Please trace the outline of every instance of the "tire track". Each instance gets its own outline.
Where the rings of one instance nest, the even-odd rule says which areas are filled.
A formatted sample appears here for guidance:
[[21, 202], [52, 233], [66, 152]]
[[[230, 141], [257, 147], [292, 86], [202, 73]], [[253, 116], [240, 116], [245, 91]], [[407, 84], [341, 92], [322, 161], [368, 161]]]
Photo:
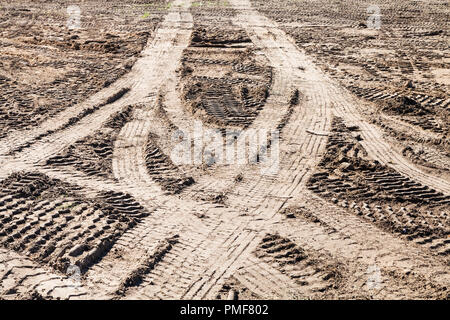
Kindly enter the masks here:
[[[52, 123], [56, 129], [70, 117], [78, 115], [83, 109], [86, 104], [94, 104], [110, 94], [111, 90], [127, 86], [131, 87], [130, 92], [121, 99], [116, 101], [109, 101], [108, 108], [101, 108], [83, 118], [74, 125], [68, 128], [49, 135], [18, 154], [11, 162], [9, 158], [4, 159], [8, 165], [2, 171], [2, 175], [5, 177], [14, 171], [31, 168], [35, 164], [59, 152], [66, 146], [78, 140], [91, 134], [101, 126], [104, 121], [111, 115], [136, 101], [145, 101], [146, 97], [157, 91], [162, 76], [172, 64], [174, 58], [172, 47], [178, 28], [180, 33], [189, 34], [189, 20], [185, 23], [181, 18], [178, 7], [184, 2], [174, 1], [175, 6], [169, 13], [153, 39], [142, 53], [142, 58], [136, 62], [131, 73], [106, 90], [101, 92], [81, 106], [68, 112], [61, 113]], [[42, 171], [50, 172], [54, 176], [63, 176], [69, 180], [83, 180], [82, 175], [41, 168]], [[94, 189], [111, 189], [107, 182], [103, 183], [93, 179], [85, 178], [82, 185], [90, 185]], [[48, 132], [49, 128], [36, 130], [36, 136]], [[158, 194], [154, 187], [150, 194]], [[139, 190], [141, 195], [149, 189], [144, 190]], [[165, 37], [171, 32], [173, 38]], [[181, 29], [188, 25], [187, 32]], [[190, 18], [183, 13], [183, 19]], [[23, 141], [23, 136], [16, 139]], [[30, 141], [34, 137], [30, 136]]]
[[80, 281], [73, 278], [58, 274], [44, 267], [40, 266], [36, 263], [18, 253], [5, 249], [0, 249], [0, 289], [2, 298], [9, 299], [45, 299], [49, 298], [54, 299], [84, 299], [88, 298], [88, 293]]
[[286, 219], [273, 228], [283, 236], [292, 240], [301, 247], [329, 254], [344, 264], [353, 264], [359, 266], [353, 270], [353, 276], [349, 279], [351, 284], [353, 278], [355, 294], [358, 290], [367, 280], [366, 271], [371, 266], [377, 266], [381, 269], [384, 280], [388, 282], [397, 281], [397, 284], [385, 285], [384, 290], [378, 293], [380, 298], [400, 298], [399, 293], [409, 296], [422, 297], [427, 296], [427, 289], [412, 287], [408, 289], [408, 285], [399, 283], [390, 273], [395, 272], [408, 278], [419, 275], [425, 278], [421, 281], [442, 285], [448, 284], [450, 279], [444, 258], [434, 257], [431, 261], [429, 253], [418, 246], [398, 238], [391, 234], [387, 233], [355, 216], [350, 215], [347, 211], [337, 206], [327, 203], [311, 193], [307, 192], [290, 202], [295, 206], [300, 206], [312, 216], [314, 223], [311, 223], [304, 218]]
[[[251, 250], [247, 250], [248, 245], [255, 242], [255, 235], [250, 234], [242, 235], [243, 227], [230, 231], [232, 232], [226, 236], [216, 236], [219, 246], [217, 250], [221, 251], [223, 247], [235, 246], [236, 248], [231, 251], [230, 254], [214, 263], [207, 268], [206, 275], [197, 280], [189, 287], [187, 292], [181, 297], [186, 298], [205, 298], [214, 290], [213, 287], [217, 287], [223, 279], [232, 274], [236, 267], [241, 262], [236, 262], [236, 256], [241, 257], [243, 260]], [[246, 205], [252, 204], [252, 197], [254, 208], [257, 208], [251, 217], [257, 216], [262, 221], [269, 221], [274, 214], [285, 202], [278, 200], [269, 201], [264, 201], [264, 199], [268, 199], [270, 194], [268, 190], [279, 190], [279, 194], [283, 195], [290, 194], [286, 191], [292, 187], [292, 183], [278, 184], [274, 184], [272, 181], [261, 178], [254, 184], [248, 185], [242, 187], [244, 196], [240, 200]], [[325, 93], [329, 90], [328, 85], [322, 82], [320, 76], [314, 68], [307, 73], [310, 79], [305, 82], [310, 84], [311, 91], [317, 92], [316, 99], [312, 104], [321, 103], [320, 115], [316, 118], [312, 117], [305, 123], [312, 125], [314, 130], [326, 131], [329, 125], [331, 118], [326, 106], [329, 108], [335, 108], [335, 104], [329, 100]], [[315, 160], [323, 149], [325, 139], [318, 136], [304, 135], [301, 143], [305, 150], [304, 159], [313, 159], [311, 160], [303, 160], [298, 161], [299, 174], [297, 191], [301, 190], [300, 182], [306, 182], [308, 168], [314, 165]], [[226, 243], [226, 239], [232, 238], [236, 234], [236, 243]], [[298, 132], [299, 128], [293, 127], [292, 132]], [[285, 171], [286, 176], [293, 173], [289, 170]], [[302, 159], [302, 156], [297, 154], [293, 159], [299, 158]], [[244, 21], [252, 21], [248, 15]], [[225, 224], [219, 224], [220, 228], [224, 228]], [[232, 205], [233, 201], [229, 199], [228, 204]], [[207, 251], [213, 252], [210, 246]], [[267, 23], [261, 23], [257, 25], [267, 25]], [[250, 176], [255, 177], [255, 171]], [[262, 196], [260, 190], [264, 190]], [[229, 222], [231, 217], [225, 220]], [[240, 226], [245, 225], [241, 221]], [[323, 121], [324, 115], [327, 120]], [[281, 37], [281, 32], [277, 35]], [[293, 141], [298, 141], [298, 137]], [[314, 153], [318, 154], [314, 158]], [[210, 259], [214, 261], [214, 256]], [[281, 42], [278, 40], [277, 45]], [[394, 242], [399, 241], [393, 239]]]
[[335, 96], [340, 100], [335, 109], [336, 114], [348, 121], [352, 125], [360, 126], [363, 139], [361, 143], [366, 149], [370, 156], [382, 163], [390, 166], [399, 172], [410, 178], [435, 189], [448, 195], [450, 194], [450, 183], [443, 179], [434, 175], [425, 172], [419, 168], [390, 146], [385, 140], [381, 131], [376, 126], [371, 124], [364, 120], [362, 116], [359, 116], [360, 112], [354, 99], [349, 93], [343, 93], [343, 89], [334, 88]]
[[[289, 276], [255, 256], [254, 252], [267, 233], [277, 232], [299, 246], [348, 265], [351, 275], [340, 293], [351, 297], [367, 282], [366, 268], [374, 264], [381, 268], [386, 285], [379, 291], [369, 293], [374, 297], [423, 297], [428, 291], [408, 285], [422, 283], [409, 274], [411, 269], [429, 285], [450, 283], [444, 260], [432, 259], [417, 247], [382, 231], [337, 207], [326, 203], [305, 190], [305, 183], [325, 150], [326, 137], [318, 133], [329, 132], [332, 113], [340, 114], [350, 121], [360, 121], [359, 126], [367, 129], [365, 138], [374, 155], [388, 159], [394, 156], [387, 143], [376, 141], [382, 137], [355, 114], [356, 107], [345, 97], [345, 93], [322, 74], [276, 25], [253, 10], [248, 0], [231, 0], [234, 8], [240, 11], [236, 20], [262, 49], [275, 68], [273, 103], [262, 110], [254, 125], [272, 127], [279, 125], [288, 110], [288, 104], [281, 100], [289, 95], [293, 88], [298, 88], [302, 96], [301, 102], [294, 108], [281, 133], [279, 172], [262, 176], [259, 165], [248, 165], [242, 172], [242, 182], [232, 182], [237, 172], [232, 168], [220, 172], [229, 182], [222, 186], [227, 189], [225, 202], [219, 204], [189, 199], [194, 192], [217, 187], [218, 180], [205, 179], [201, 188], [189, 190], [180, 198], [166, 195], [146, 171], [144, 148], [151, 130], [168, 130], [151, 122], [155, 118], [152, 113], [162, 86], [174, 76], [177, 61], [189, 40], [193, 19], [186, 10], [190, 2], [183, 9], [178, 6], [173, 7], [156, 35], [152, 45], [146, 49], [140, 67], [143, 76], [131, 87], [129, 95], [111, 105], [114, 112], [132, 103], [141, 102], [142, 108], [135, 113], [135, 118], [122, 129], [115, 146], [113, 169], [119, 183], [93, 178], [66, 170], [38, 168], [53, 177], [59, 177], [65, 181], [75, 181], [84, 186], [87, 193], [112, 189], [130, 193], [151, 213], [135, 227], [124, 233], [102, 260], [86, 271], [84, 287], [93, 298], [117, 298], [116, 292], [137, 270], [141, 273], [138, 285], [128, 287], [120, 298], [201, 299], [215, 298], [229, 278], [234, 277], [258, 295], [276, 298], [291, 298], [302, 297], [306, 294]], [[54, 134], [53, 139], [62, 139], [53, 146], [46, 140], [26, 150], [16, 162], [24, 168], [34, 167], [29, 162], [39, 162], [80, 136], [76, 129], [85, 124], [91, 134], [105, 120], [110, 111], [101, 109], [65, 131], [69, 136], [64, 140], [61, 133]], [[45, 275], [50, 287], [40, 291], [58, 297], [63, 289], [65, 297], [84, 296], [86, 291], [67, 293], [66, 284], [56, 283], [48, 272], [37, 270], [36, 274], [12, 276], [11, 285], [3, 286], [12, 292], [29, 278]], [[313, 212], [320, 223], [303, 219], [285, 221], [279, 212], [288, 205], [303, 204]], [[399, 166], [426, 181], [431, 181], [431, 176], [424, 175], [403, 161]], [[159, 243], [176, 235], [178, 240], [161, 255]], [[159, 257], [157, 263], [143, 266], [142, 257]], [[446, 183], [437, 181], [437, 185], [445, 189]], [[397, 279], [407, 275], [407, 280]], [[392, 154], [387, 156], [380, 151]]]
[[[150, 94], [157, 90], [159, 78], [165, 74], [167, 67], [171, 65], [172, 39], [167, 41], [166, 36], [170, 30], [172, 21], [174, 28], [183, 28], [183, 21], [180, 21], [180, 14], [176, 12], [182, 3], [181, 1], [174, 1], [174, 6], [167, 16], [162, 24], [141, 54], [141, 58], [137, 60], [129, 74], [109, 87], [90, 98], [83, 104], [73, 109], [63, 112], [54, 119], [49, 120], [46, 124], [36, 130], [36, 134], [32, 133], [27, 139], [22, 134], [14, 139], [15, 145], [9, 139], [4, 145], [4, 152], [10, 150], [8, 146], [18, 145], [24, 141], [29, 141], [40, 134], [53, 130], [57, 131], [51, 134], [17, 154], [14, 160], [24, 163], [35, 164], [59, 152], [67, 146], [78, 140], [90, 135], [97, 130], [108, 117], [126, 106], [142, 101]], [[62, 130], [56, 130], [73, 117], [78, 115], [89, 106], [101, 104], [123, 88], [130, 88], [129, 92], [120, 99], [111, 103], [106, 103], [107, 108], [103, 107], [84, 117], [74, 125]], [[13, 158], [7, 157], [3, 162], [9, 162]]]
[[[192, 17], [184, 13], [183, 17], [179, 6], [184, 3], [181, 1], [175, 1], [174, 6], [159, 30], [156, 32], [156, 41], [152, 47], [145, 51], [145, 55], [152, 57], [163, 57], [155, 63], [151, 60], [146, 70], [146, 76], [145, 83], [152, 85], [146, 91], [147, 96], [151, 95], [152, 98], [145, 100], [138, 100], [151, 107], [156, 103], [155, 99], [160, 89], [176, 71], [177, 65], [174, 61], [179, 61], [183, 50], [188, 45], [192, 29]], [[141, 117], [126, 124], [122, 129], [115, 144], [113, 162], [113, 169], [115, 177], [119, 180], [129, 185], [141, 186], [146, 189], [150, 186], [154, 186], [148, 190], [150, 194], [162, 194], [162, 190], [154, 183], [148, 173], [145, 164], [145, 160], [144, 151], [150, 131], [153, 125], [149, 107], [144, 107]], [[185, 8], [189, 8], [190, 2], [184, 2]]]

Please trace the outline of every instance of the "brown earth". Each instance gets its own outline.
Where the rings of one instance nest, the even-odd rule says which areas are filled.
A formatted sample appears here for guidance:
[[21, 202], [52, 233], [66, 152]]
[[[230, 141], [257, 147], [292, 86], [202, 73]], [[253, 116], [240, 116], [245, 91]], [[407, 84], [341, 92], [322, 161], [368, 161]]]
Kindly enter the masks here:
[[[445, 1], [380, 1], [380, 29], [370, 27], [370, 1], [257, 0], [85, 1], [79, 4], [81, 28], [68, 29], [69, 1], [15, 1], [1, 4], [0, 48], [0, 299], [449, 299], [450, 189], [448, 11]], [[191, 132], [199, 123], [230, 145], [243, 147], [245, 154], [225, 163], [218, 149], [196, 145], [207, 138]], [[260, 140], [279, 130], [279, 140], [271, 139], [256, 146], [245, 139], [251, 130], [264, 130]], [[182, 145], [194, 150], [191, 161], [181, 162], [173, 154]], [[273, 167], [267, 167], [267, 158], [278, 155]]]

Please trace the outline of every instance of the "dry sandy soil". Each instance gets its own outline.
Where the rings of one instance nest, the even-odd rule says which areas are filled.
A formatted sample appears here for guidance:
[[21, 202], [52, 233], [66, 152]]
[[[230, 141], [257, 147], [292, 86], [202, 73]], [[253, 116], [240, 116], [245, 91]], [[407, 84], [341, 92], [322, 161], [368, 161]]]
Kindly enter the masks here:
[[[449, 299], [450, 287], [450, 75], [448, 43], [449, 4], [445, 1], [378, 1], [381, 27], [375, 29], [369, 22], [371, 1], [314, 0], [108, 1], [30, 1], [14, 0], [0, 5], [0, 299]], [[224, 164], [204, 147], [194, 151], [193, 161], [180, 163], [172, 155], [179, 144], [194, 146], [204, 138], [187, 134], [200, 124], [230, 144], [242, 143], [252, 161]], [[279, 131], [279, 139], [257, 148], [245, 143], [245, 133], [252, 130]], [[80, 28], [68, 28], [68, 6], [80, 8]], [[277, 171], [265, 171], [264, 150], [279, 155]]]

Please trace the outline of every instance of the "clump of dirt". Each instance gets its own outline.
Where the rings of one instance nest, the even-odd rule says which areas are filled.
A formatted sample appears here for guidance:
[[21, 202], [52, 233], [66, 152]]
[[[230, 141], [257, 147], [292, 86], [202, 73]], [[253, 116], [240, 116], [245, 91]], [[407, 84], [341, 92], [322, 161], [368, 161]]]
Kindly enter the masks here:
[[191, 38], [191, 46], [209, 46], [213, 47], [230, 45], [234, 44], [251, 43], [251, 41], [245, 31], [241, 30], [233, 30], [232, 32], [222, 27], [202, 26], [198, 26], [193, 32]]
[[280, 213], [290, 219], [293, 218], [302, 217], [313, 223], [317, 223], [321, 222], [318, 218], [307, 209], [301, 206], [297, 206], [299, 207], [288, 207], [282, 210]]
[[298, 89], [295, 89], [291, 94], [290, 98], [289, 103], [291, 106], [297, 105], [299, 103], [300, 93]]
[[315, 213], [310, 211], [310, 210], [305, 207], [301, 205], [296, 205], [298, 206], [291, 206], [284, 209], [279, 213], [283, 215], [288, 219], [303, 219], [310, 222], [318, 224], [327, 229], [328, 232], [332, 233], [336, 232], [336, 229], [332, 226], [318, 218]]
[[399, 115], [407, 115], [422, 116], [432, 113], [424, 107], [419, 103], [413, 99], [405, 96], [401, 96], [387, 102], [382, 108], [383, 111], [394, 114]]

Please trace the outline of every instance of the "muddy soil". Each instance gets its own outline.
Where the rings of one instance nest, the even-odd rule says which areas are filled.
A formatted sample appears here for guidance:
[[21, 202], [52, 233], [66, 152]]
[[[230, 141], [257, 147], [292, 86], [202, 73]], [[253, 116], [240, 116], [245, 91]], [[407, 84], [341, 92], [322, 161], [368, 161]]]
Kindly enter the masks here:
[[332, 128], [324, 157], [318, 165], [318, 170], [312, 176], [308, 182], [308, 187], [315, 192], [335, 203], [352, 210], [358, 215], [378, 224], [384, 228], [403, 235], [408, 239], [420, 244], [426, 245], [434, 241], [433, 245], [429, 245], [429, 249], [433, 250], [438, 254], [447, 257], [450, 253], [448, 238], [450, 231], [448, 212], [450, 197], [445, 195], [404, 176], [391, 168], [369, 158], [365, 149], [361, 145], [358, 140], [361, 140], [358, 127], [346, 127], [340, 118], [335, 118], [332, 123]]
[[[399, 148], [421, 150], [421, 154], [405, 153], [411, 159], [424, 166], [435, 169], [448, 177], [448, 166], [442, 166], [449, 161], [449, 99], [450, 79], [448, 75], [448, 57], [446, 53], [448, 30], [446, 24], [448, 12], [443, 1], [433, 1], [429, 4], [422, 1], [394, 3], [382, 0], [369, 14], [370, 1], [360, 1], [356, 3], [304, 1], [282, 1], [277, 3], [255, 0], [252, 2], [256, 8], [277, 22], [279, 26], [293, 38], [298, 46], [307, 52], [331, 76], [335, 78], [346, 88], [365, 101], [371, 102], [366, 110], [369, 119], [383, 126], [386, 135], [397, 140]], [[380, 27], [370, 26], [370, 14], [374, 14], [375, 20], [379, 15]], [[395, 116], [395, 122], [386, 123], [384, 113]], [[430, 135], [440, 141], [438, 148], [429, 141]]]
[[[83, 1], [74, 8], [68, 0], [28, 2], [16, 0], [0, 6], [0, 275], [0, 299], [231, 299], [449, 299], [450, 289], [450, 185], [448, 16], [446, 1], [381, 1], [376, 8], [368, 1], [257, 0]], [[267, 137], [276, 131], [276, 139], [240, 145], [245, 156], [223, 164], [205, 145], [195, 146], [207, 136], [190, 135], [198, 123], [238, 146], [247, 132], [264, 129]], [[188, 162], [178, 161], [174, 149], [188, 146]]]
[[71, 266], [77, 266], [80, 271], [84, 272], [110, 250], [114, 243], [126, 230], [134, 226], [149, 213], [127, 194], [106, 192], [100, 193], [87, 198], [78, 192], [81, 187], [70, 185], [57, 180], [51, 179], [42, 174], [30, 172], [21, 172], [11, 176], [2, 182], [1, 191], [1, 223], [2, 227], [1, 238], [2, 245], [7, 248], [24, 253], [38, 262], [48, 264], [59, 271], [64, 272]]
[[128, 72], [146, 43], [148, 38], [162, 19], [166, 1], [153, 1], [151, 6], [136, 5], [125, 5], [117, 1], [113, 3], [106, 1], [89, 1], [78, 5], [75, 9], [80, 11], [79, 27], [68, 28], [69, 18], [68, 8], [73, 4], [69, 1], [35, 1], [31, 4], [20, 1], [4, 3], [0, 9], [2, 17], [0, 39], [0, 49], [2, 57], [0, 64], [0, 88], [2, 92], [0, 113], [1, 129], [0, 136], [4, 137], [11, 130], [27, 129], [38, 125], [48, 118], [63, 110], [83, 101], [87, 97], [108, 86]]

